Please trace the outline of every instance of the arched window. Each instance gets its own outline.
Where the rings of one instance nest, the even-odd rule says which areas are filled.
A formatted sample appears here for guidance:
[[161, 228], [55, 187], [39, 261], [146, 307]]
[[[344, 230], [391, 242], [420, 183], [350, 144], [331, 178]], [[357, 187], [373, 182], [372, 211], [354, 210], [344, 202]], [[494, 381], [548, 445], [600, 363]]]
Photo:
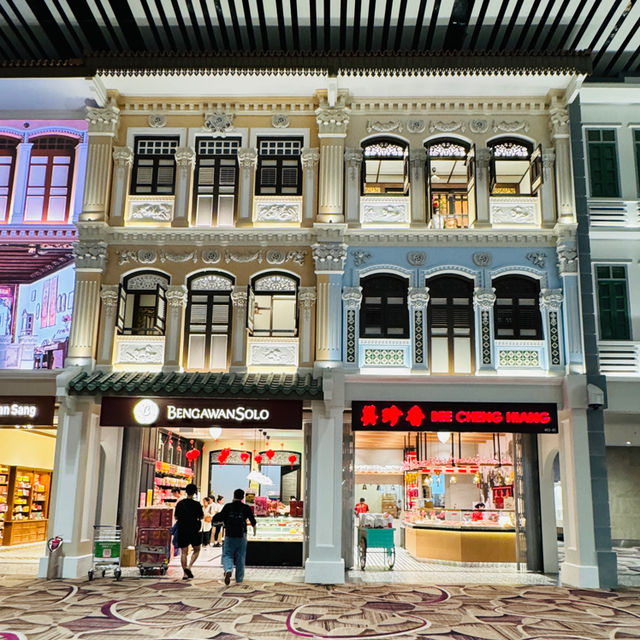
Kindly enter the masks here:
[[139, 271], [125, 277], [119, 289], [119, 301], [117, 319], [117, 329], [119, 334], [128, 335], [164, 335], [166, 322], [166, 290], [169, 283], [169, 277], [162, 273], [153, 271]]
[[186, 365], [188, 369], [211, 370], [226, 369], [228, 346], [231, 334], [231, 293], [234, 283], [233, 279], [225, 274], [214, 272], [206, 272], [193, 275], [188, 281], [188, 301], [185, 321], [186, 329], [185, 335]]
[[362, 144], [363, 154], [362, 179], [363, 183], [362, 191], [363, 195], [372, 194], [389, 194], [407, 195], [409, 191], [409, 172], [408, 168], [409, 152], [407, 142], [391, 138], [376, 138], [368, 140]]
[[469, 228], [469, 211], [475, 212], [475, 160], [474, 147], [459, 140], [443, 138], [427, 142], [427, 178], [429, 186], [431, 213], [431, 227], [436, 228]]
[[473, 294], [473, 283], [470, 279], [454, 275], [434, 276], [427, 281], [430, 297], [427, 316], [430, 345], [430, 369], [432, 373], [472, 373], [474, 366], [474, 318], [472, 298]]
[[537, 280], [523, 276], [510, 275], [497, 278], [491, 283], [495, 289], [496, 299], [494, 310], [495, 337], [499, 339], [518, 340], [537, 340], [542, 339], [542, 322], [539, 307], [540, 284]]
[[17, 150], [17, 145], [20, 143], [18, 138], [4, 136], [0, 138], [0, 223], [8, 222], [10, 214], [9, 210], [13, 188]]
[[524, 140], [513, 138], [500, 138], [492, 141], [488, 145], [491, 151], [490, 170], [490, 188], [492, 196], [514, 196], [523, 195], [527, 196], [536, 195], [539, 188], [542, 183], [542, 166], [541, 147], [539, 146], [534, 150], [532, 143]]
[[78, 144], [78, 139], [67, 136], [46, 135], [29, 139], [33, 142], [29, 165], [24, 213], [24, 221], [33, 223], [42, 222], [67, 222], [71, 204], [71, 196], [74, 168], [75, 149]]
[[298, 280], [293, 275], [277, 272], [272, 272], [254, 277], [250, 287], [248, 318], [248, 325], [249, 333], [254, 336], [275, 337], [295, 337], [297, 333], [297, 300]]
[[360, 338], [392, 338], [401, 339], [409, 337], [409, 317], [407, 304], [408, 284], [407, 279], [391, 274], [377, 274], [366, 277], [361, 280], [362, 292], [362, 302], [360, 314]]

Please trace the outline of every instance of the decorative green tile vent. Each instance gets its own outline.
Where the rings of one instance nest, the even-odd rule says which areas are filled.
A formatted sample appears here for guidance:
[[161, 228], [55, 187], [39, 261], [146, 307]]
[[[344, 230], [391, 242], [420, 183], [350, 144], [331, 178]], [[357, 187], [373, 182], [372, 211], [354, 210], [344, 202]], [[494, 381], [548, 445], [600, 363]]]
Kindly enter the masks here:
[[404, 349], [388, 348], [364, 348], [364, 366], [405, 366]]
[[502, 367], [522, 368], [541, 367], [540, 363], [539, 352], [535, 350], [499, 350], [499, 366]]

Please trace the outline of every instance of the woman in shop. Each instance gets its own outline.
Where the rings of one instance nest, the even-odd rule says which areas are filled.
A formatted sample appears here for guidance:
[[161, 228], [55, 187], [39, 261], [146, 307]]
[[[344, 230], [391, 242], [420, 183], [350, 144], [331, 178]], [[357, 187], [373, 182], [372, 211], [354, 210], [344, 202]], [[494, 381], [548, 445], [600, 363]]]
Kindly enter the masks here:
[[203, 543], [204, 548], [210, 545], [212, 530], [212, 518], [215, 512], [213, 510], [213, 500], [208, 497], [204, 497], [202, 500], [203, 511], [204, 515], [202, 523]]
[[[224, 503], [224, 499], [222, 495], [218, 495], [216, 501], [213, 501], [213, 497], [211, 497], [212, 505], [212, 516], [218, 513], [222, 510]], [[214, 547], [221, 547], [221, 533], [223, 526], [222, 522], [215, 522]]]

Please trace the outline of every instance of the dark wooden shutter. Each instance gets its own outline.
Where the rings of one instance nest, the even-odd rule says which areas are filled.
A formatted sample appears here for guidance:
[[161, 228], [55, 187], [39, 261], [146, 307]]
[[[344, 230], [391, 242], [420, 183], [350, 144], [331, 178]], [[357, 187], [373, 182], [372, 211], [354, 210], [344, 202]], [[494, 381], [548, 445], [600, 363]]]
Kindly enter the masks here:
[[531, 155], [530, 160], [530, 165], [529, 169], [530, 173], [531, 189], [531, 194], [535, 195], [543, 182], [543, 175], [542, 156], [541, 145], [538, 146]]
[[589, 141], [588, 146], [589, 168], [591, 192], [591, 197], [620, 197], [619, 187], [617, 155], [615, 142], [601, 142]]
[[127, 293], [125, 288], [121, 283], [119, 286], [118, 300], [117, 319], [117, 330], [119, 334], [123, 334], [125, 329], [126, 308], [127, 300]]
[[627, 290], [626, 281], [606, 280], [598, 282], [598, 292], [600, 327], [600, 338], [603, 340], [630, 340], [630, 335], [628, 309]]
[[154, 328], [159, 335], [164, 335], [166, 324], [166, 312], [167, 308], [166, 299], [166, 289], [159, 283], [156, 287], [156, 305], [154, 317]]

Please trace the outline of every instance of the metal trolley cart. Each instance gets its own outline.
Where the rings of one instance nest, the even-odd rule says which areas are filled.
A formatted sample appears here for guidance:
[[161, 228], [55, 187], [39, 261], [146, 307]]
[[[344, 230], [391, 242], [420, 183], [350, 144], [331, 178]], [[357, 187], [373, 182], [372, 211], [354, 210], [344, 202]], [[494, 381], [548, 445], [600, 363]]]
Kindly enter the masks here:
[[395, 529], [391, 528], [378, 529], [372, 528], [358, 527], [358, 557], [361, 570], [365, 570], [367, 555], [373, 549], [384, 554], [384, 563], [389, 570], [394, 568], [396, 552], [395, 554], [394, 535]]
[[114, 525], [94, 525], [93, 558], [92, 568], [88, 572], [88, 578], [91, 582], [99, 571], [103, 578], [107, 572], [112, 569], [115, 579], [119, 581], [122, 575], [121, 566], [121, 527]]
[[166, 575], [171, 555], [171, 534], [170, 529], [150, 527], [138, 527], [136, 550], [137, 565], [141, 575]]

